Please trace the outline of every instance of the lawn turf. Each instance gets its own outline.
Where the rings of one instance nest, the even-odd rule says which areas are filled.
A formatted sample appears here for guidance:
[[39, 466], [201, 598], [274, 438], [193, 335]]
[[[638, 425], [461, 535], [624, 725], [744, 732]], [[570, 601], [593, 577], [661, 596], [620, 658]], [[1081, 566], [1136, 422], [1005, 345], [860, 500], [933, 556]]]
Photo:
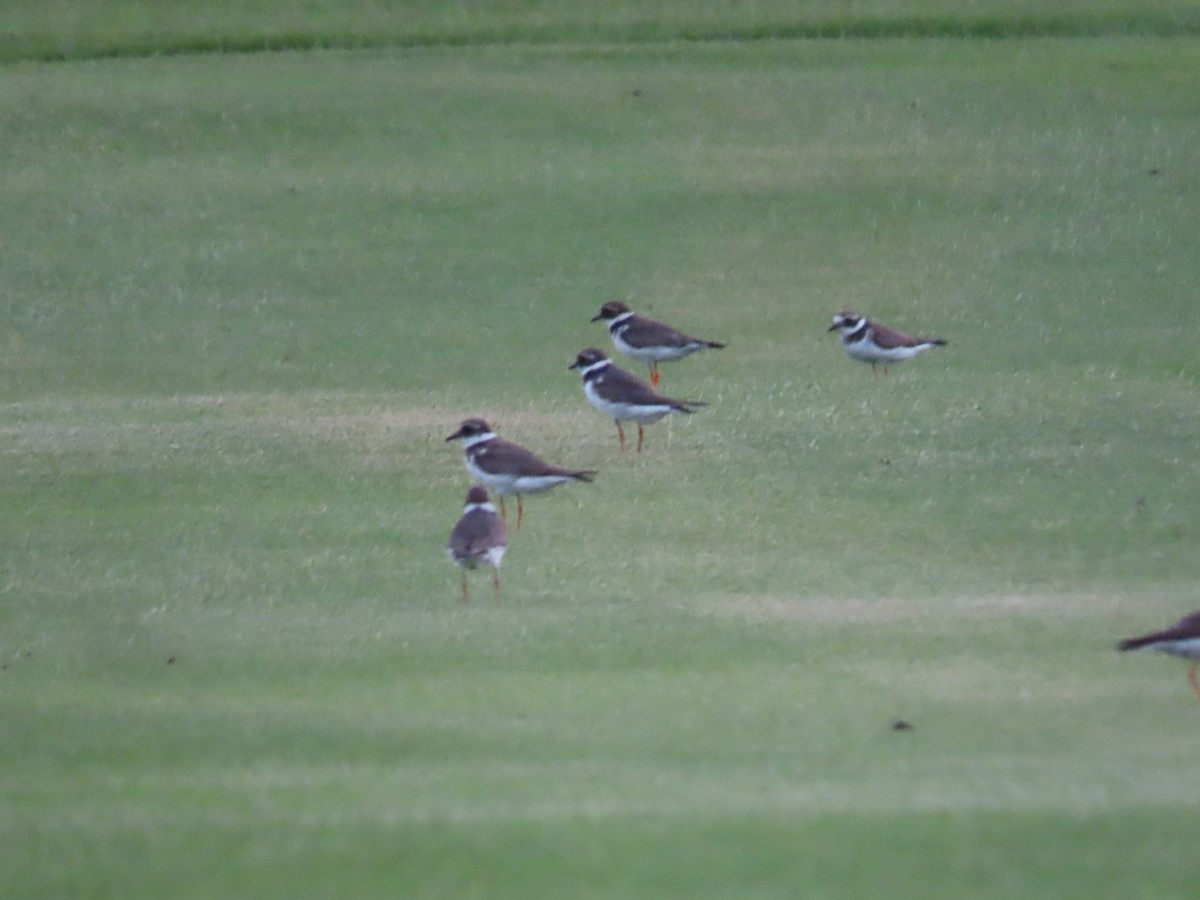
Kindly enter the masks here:
[[[829, 41], [505, 47], [25, 63], [8, 69], [0, 100], [7, 152], [4, 316], [1, 647], [3, 896], [1047, 896], [1188, 897], [1192, 873], [1196, 705], [1177, 662], [1113, 653], [1114, 639], [1170, 622], [1196, 606], [1198, 494], [1195, 318], [1197, 178], [1185, 151], [1197, 141], [1197, 46], [1191, 39]], [[597, 481], [531, 499], [506, 561], [501, 605], [483, 578], [465, 607], [442, 548], [467, 486], [458, 448], [441, 439], [472, 414], [559, 462], [601, 470]], [[664, 367], [664, 389], [711, 406], [649, 428], [643, 456], [618, 455], [613, 425], [588, 408], [568, 363], [581, 346], [608, 342], [590, 316], [613, 296], [731, 347]], [[951, 342], [881, 379], [846, 357], [823, 328], [846, 305]]]

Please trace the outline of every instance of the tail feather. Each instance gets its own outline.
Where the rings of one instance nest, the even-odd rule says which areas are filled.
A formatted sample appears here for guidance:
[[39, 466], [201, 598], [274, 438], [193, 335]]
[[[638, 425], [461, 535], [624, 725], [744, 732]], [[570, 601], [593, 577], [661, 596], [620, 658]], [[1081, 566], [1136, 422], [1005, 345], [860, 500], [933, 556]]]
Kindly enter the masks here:
[[598, 473], [596, 470], [570, 470], [562, 468], [552, 467], [547, 470], [544, 474], [570, 479], [582, 482], [591, 482]]
[[1140, 649], [1149, 645], [1156, 641], [1156, 637], [1152, 636], [1145, 636], [1143, 637], [1131, 638], [1122, 640], [1116, 645], [1117, 651], [1128, 651]]

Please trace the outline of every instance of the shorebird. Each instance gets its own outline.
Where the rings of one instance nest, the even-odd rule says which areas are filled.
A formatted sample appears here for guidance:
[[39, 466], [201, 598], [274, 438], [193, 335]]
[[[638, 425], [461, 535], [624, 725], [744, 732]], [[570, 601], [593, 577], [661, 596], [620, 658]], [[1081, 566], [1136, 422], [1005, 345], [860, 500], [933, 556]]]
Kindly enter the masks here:
[[852, 311], [842, 311], [833, 316], [833, 323], [827, 331], [839, 331], [842, 345], [850, 357], [871, 364], [874, 377], [878, 363], [883, 365], [885, 378], [890, 364], [912, 358], [924, 351], [936, 346], [943, 346], [948, 342], [937, 338], [913, 337], [882, 325], [876, 324]]
[[1121, 651], [1128, 651], [1142, 649], [1152, 649], [1190, 661], [1187, 676], [1196, 695], [1200, 700], [1200, 684], [1197, 679], [1197, 670], [1200, 665], [1200, 612], [1195, 612], [1183, 618], [1179, 622], [1167, 629], [1120, 641], [1116, 648]]
[[621, 450], [625, 448], [624, 422], [636, 422], [638, 429], [637, 452], [641, 453], [644, 437], [643, 425], [656, 422], [674, 411], [689, 414], [705, 404], [700, 402], [675, 400], [657, 393], [650, 385], [628, 372], [615, 366], [605, 354], [594, 348], [581, 350], [574, 362], [567, 368], [580, 370], [585, 394], [594, 407], [614, 420], [617, 426]]
[[477, 482], [492, 490], [500, 497], [502, 517], [506, 520], [505, 496], [516, 494], [518, 505], [517, 529], [520, 528], [523, 517], [522, 495], [542, 492], [569, 481], [591, 482], [596, 472], [589, 470], [570, 470], [550, 465], [522, 446], [500, 438], [482, 418], [469, 418], [461, 423], [460, 428], [444, 440], [458, 440], [464, 445], [464, 458], [467, 469]]
[[462, 598], [465, 603], [469, 598], [467, 571], [486, 565], [491, 568], [496, 599], [500, 598], [499, 568], [506, 549], [506, 531], [504, 522], [497, 514], [485, 488], [475, 484], [468, 490], [463, 514], [452, 529], [448, 544], [448, 550], [452, 560], [462, 569]]
[[657, 387], [660, 381], [658, 363], [677, 360], [703, 349], [720, 349], [726, 347], [725, 343], [696, 338], [686, 335], [663, 323], [636, 314], [622, 301], [611, 301], [604, 304], [597, 315], [591, 321], [604, 321], [607, 325], [613, 342], [619, 351], [632, 358], [648, 364], [652, 386]]

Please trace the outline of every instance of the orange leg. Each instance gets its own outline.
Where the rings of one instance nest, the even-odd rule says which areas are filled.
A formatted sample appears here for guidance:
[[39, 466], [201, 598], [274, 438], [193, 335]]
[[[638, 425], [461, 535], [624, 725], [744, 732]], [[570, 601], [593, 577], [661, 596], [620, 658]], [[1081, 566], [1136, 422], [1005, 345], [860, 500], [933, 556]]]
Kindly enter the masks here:
[[651, 386], [657, 387], [659, 385], [661, 376], [656, 362], [650, 365]]
[[493, 572], [493, 581], [496, 600], [499, 601], [501, 596], [498, 570], [494, 569]]
[[467, 575], [465, 570], [463, 570], [462, 579], [462, 598], [463, 602], [468, 602], [469, 599]]
[[640, 423], [638, 426], [638, 437], [637, 448], [636, 452], [640, 454], [642, 450], [644, 437], [644, 431], [643, 427]]
[[616, 422], [618, 430], [619, 438], [620, 450], [623, 452], [625, 449], [625, 435], [622, 424], [618, 421]]
[[507, 523], [507, 516], [504, 498], [501, 494], [500, 498], [501, 512], [502, 519], [506, 525]]
[[523, 510], [522, 495], [517, 494], [518, 506], [518, 516], [516, 528], [520, 529], [523, 516]]
[[1200, 700], [1200, 684], [1197, 679], [1197, 669], [1200, 664], [1200, 662], [1192, 662], [1188, 670], [1188, 677], [1194, 691]]

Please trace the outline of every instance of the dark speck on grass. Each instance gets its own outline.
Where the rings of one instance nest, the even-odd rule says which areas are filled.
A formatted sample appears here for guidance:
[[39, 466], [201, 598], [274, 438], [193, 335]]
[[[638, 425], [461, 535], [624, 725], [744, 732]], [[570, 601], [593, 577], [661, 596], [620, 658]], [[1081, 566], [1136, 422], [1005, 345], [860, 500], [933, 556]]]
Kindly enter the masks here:
[[176, 660], [176, 657], [172, 656], [167, 659], [167, 665], [171, 665], [175, 664]]
[[912, 731], [914, 727], [911, 723], [903, 719], [898, 719], [893, 721], [891, 727], [893, 731], [902, 732]]

